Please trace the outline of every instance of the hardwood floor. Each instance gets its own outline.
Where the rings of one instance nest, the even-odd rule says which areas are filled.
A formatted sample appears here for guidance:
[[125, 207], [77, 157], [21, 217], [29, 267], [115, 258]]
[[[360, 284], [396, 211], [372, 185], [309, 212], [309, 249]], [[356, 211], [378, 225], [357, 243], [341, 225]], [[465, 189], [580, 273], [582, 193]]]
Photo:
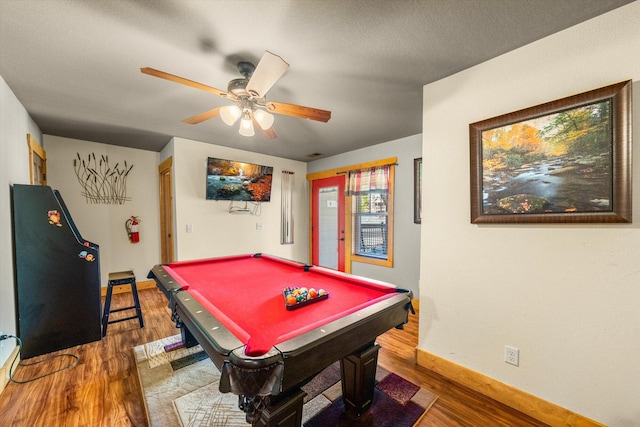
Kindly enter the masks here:
[[[177, 330], [170, 318], [166, 300], [161, 292], [155, 289], [139, 291], [146, 328], [140, 330], [136, 320], [110, 324], [107, 336], [101, 341], [78, 346], [27, 360], [33, 362], [61, 354], [75, 354], [80, 360], [76, 366], [26, 384], [8, 383], [0, 398], [0, 426], [38, 427], [43, 426], [95, 427], [146, 426], [147, 422], [132, 351], [135, 346], [176, 334]], [[545, 425], [415, 364], [414, 350], [417, 344], [417, 315], [411, 315], [410, 322], [403, 331], [393, 330], [378, 338], [382, 348], [379, 355], [379, 365], [431, 390], [440, 397], [418, 426], [541, 426]], [[32, 367], [18, 367], [14, 376], [18, 381], [51, 372], [70, 363], [71, 357], [60, 357]], [[131, 294], [113, 295], [112, 308], [131, 305]]]

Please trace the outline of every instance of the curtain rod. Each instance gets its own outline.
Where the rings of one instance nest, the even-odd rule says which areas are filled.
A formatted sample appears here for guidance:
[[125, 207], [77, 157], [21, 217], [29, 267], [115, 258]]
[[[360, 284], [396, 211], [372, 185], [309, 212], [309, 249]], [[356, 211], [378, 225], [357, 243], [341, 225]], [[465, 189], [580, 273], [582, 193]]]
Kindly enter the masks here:
[[373, 169], [380, 166], [395, 166], [399, 165], [398, 161], [393, 163], [385, 163], [374, 166], [348, 170], [344, 171], [340, 171], [336, 172], [336, 175], [339, 175], [348, 174], [349, 172], [361, 170]]

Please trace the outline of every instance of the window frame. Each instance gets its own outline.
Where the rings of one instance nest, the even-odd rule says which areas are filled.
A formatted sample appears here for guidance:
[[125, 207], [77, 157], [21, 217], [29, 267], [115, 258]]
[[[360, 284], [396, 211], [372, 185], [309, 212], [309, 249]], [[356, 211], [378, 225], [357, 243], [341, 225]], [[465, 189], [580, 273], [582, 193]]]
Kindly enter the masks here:
[[351, 260], [357, 262], [393, 268], [394, 242], [394, 201], [395, 179], [395, 168], [394, 164], [385, 163], [389, 165], [389, 185], [387, 203], [387, 255], [386, 259], [358, 254], [355, 253], [355, 243], [358, 236], [354, 236], [358, 229], [355, 226], [355, 212], [353, 212], [354, 200], [357, 196], [346, 195], [345, 206], [348, 210], [346, 214], [348, 223], [351, 224], [351, 237], [352, 243], [350, 250]]
[[[389, 224], [388, 217], [388, 189], [365, 192], [353, 196], [353, 215], [352, 215], [354, 235], [353, 242], [353, 254], [361, 256], [382, 259], [388, 259], [388, 228]], [[377, 200], [381, 200], [384, 207], [381, 211], [377, 209]]]

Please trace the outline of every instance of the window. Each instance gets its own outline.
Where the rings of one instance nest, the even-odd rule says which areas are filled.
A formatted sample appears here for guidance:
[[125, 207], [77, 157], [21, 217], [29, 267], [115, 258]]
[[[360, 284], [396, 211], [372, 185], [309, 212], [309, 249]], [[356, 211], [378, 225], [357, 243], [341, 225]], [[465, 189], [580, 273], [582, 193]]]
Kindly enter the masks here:
[[353, 259], [357, 261], [389, 266], [393, 265], [392, 249], [393, 243], [393, 165], [382, 165], [366, 169], [350, 171], [347, 195], [351, 197], [352, 215], [352, 249]]
[[387, 259], [388, 253], [388, 241], [387, 237], [388, 233], [388, 190], [374, 190], [353, 197], [353, 228], [355, 236], [353, 240], [354, 244], [354, 255], [366, 256], [383, 259]]

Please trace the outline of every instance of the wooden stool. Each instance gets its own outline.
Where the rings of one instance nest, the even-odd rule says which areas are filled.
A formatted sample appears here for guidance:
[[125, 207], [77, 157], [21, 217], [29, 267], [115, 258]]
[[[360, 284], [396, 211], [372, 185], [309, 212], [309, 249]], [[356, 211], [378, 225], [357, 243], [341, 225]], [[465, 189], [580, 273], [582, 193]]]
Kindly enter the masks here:
[[[120, 272], [109, 273], [109, 278], [102, 321], [102, 337], [106, 336], [108, 323], [109, 324], [137, 318], [139, 320], [140, 328], [144, 328], [144, 323], [139, 300], [136, 284], [135, 275], [132, 271], [122, 271]], [[110, 308], [113, 289], [114, 286], [123, 285], [127, 285], [127, 284], [131, 286], [134, 304], [133, 306], [125, 307], [112, 310]], [[121, 311], [135, 309], [137, 314], [125, 318], [109, 321], [109, 313]]]

